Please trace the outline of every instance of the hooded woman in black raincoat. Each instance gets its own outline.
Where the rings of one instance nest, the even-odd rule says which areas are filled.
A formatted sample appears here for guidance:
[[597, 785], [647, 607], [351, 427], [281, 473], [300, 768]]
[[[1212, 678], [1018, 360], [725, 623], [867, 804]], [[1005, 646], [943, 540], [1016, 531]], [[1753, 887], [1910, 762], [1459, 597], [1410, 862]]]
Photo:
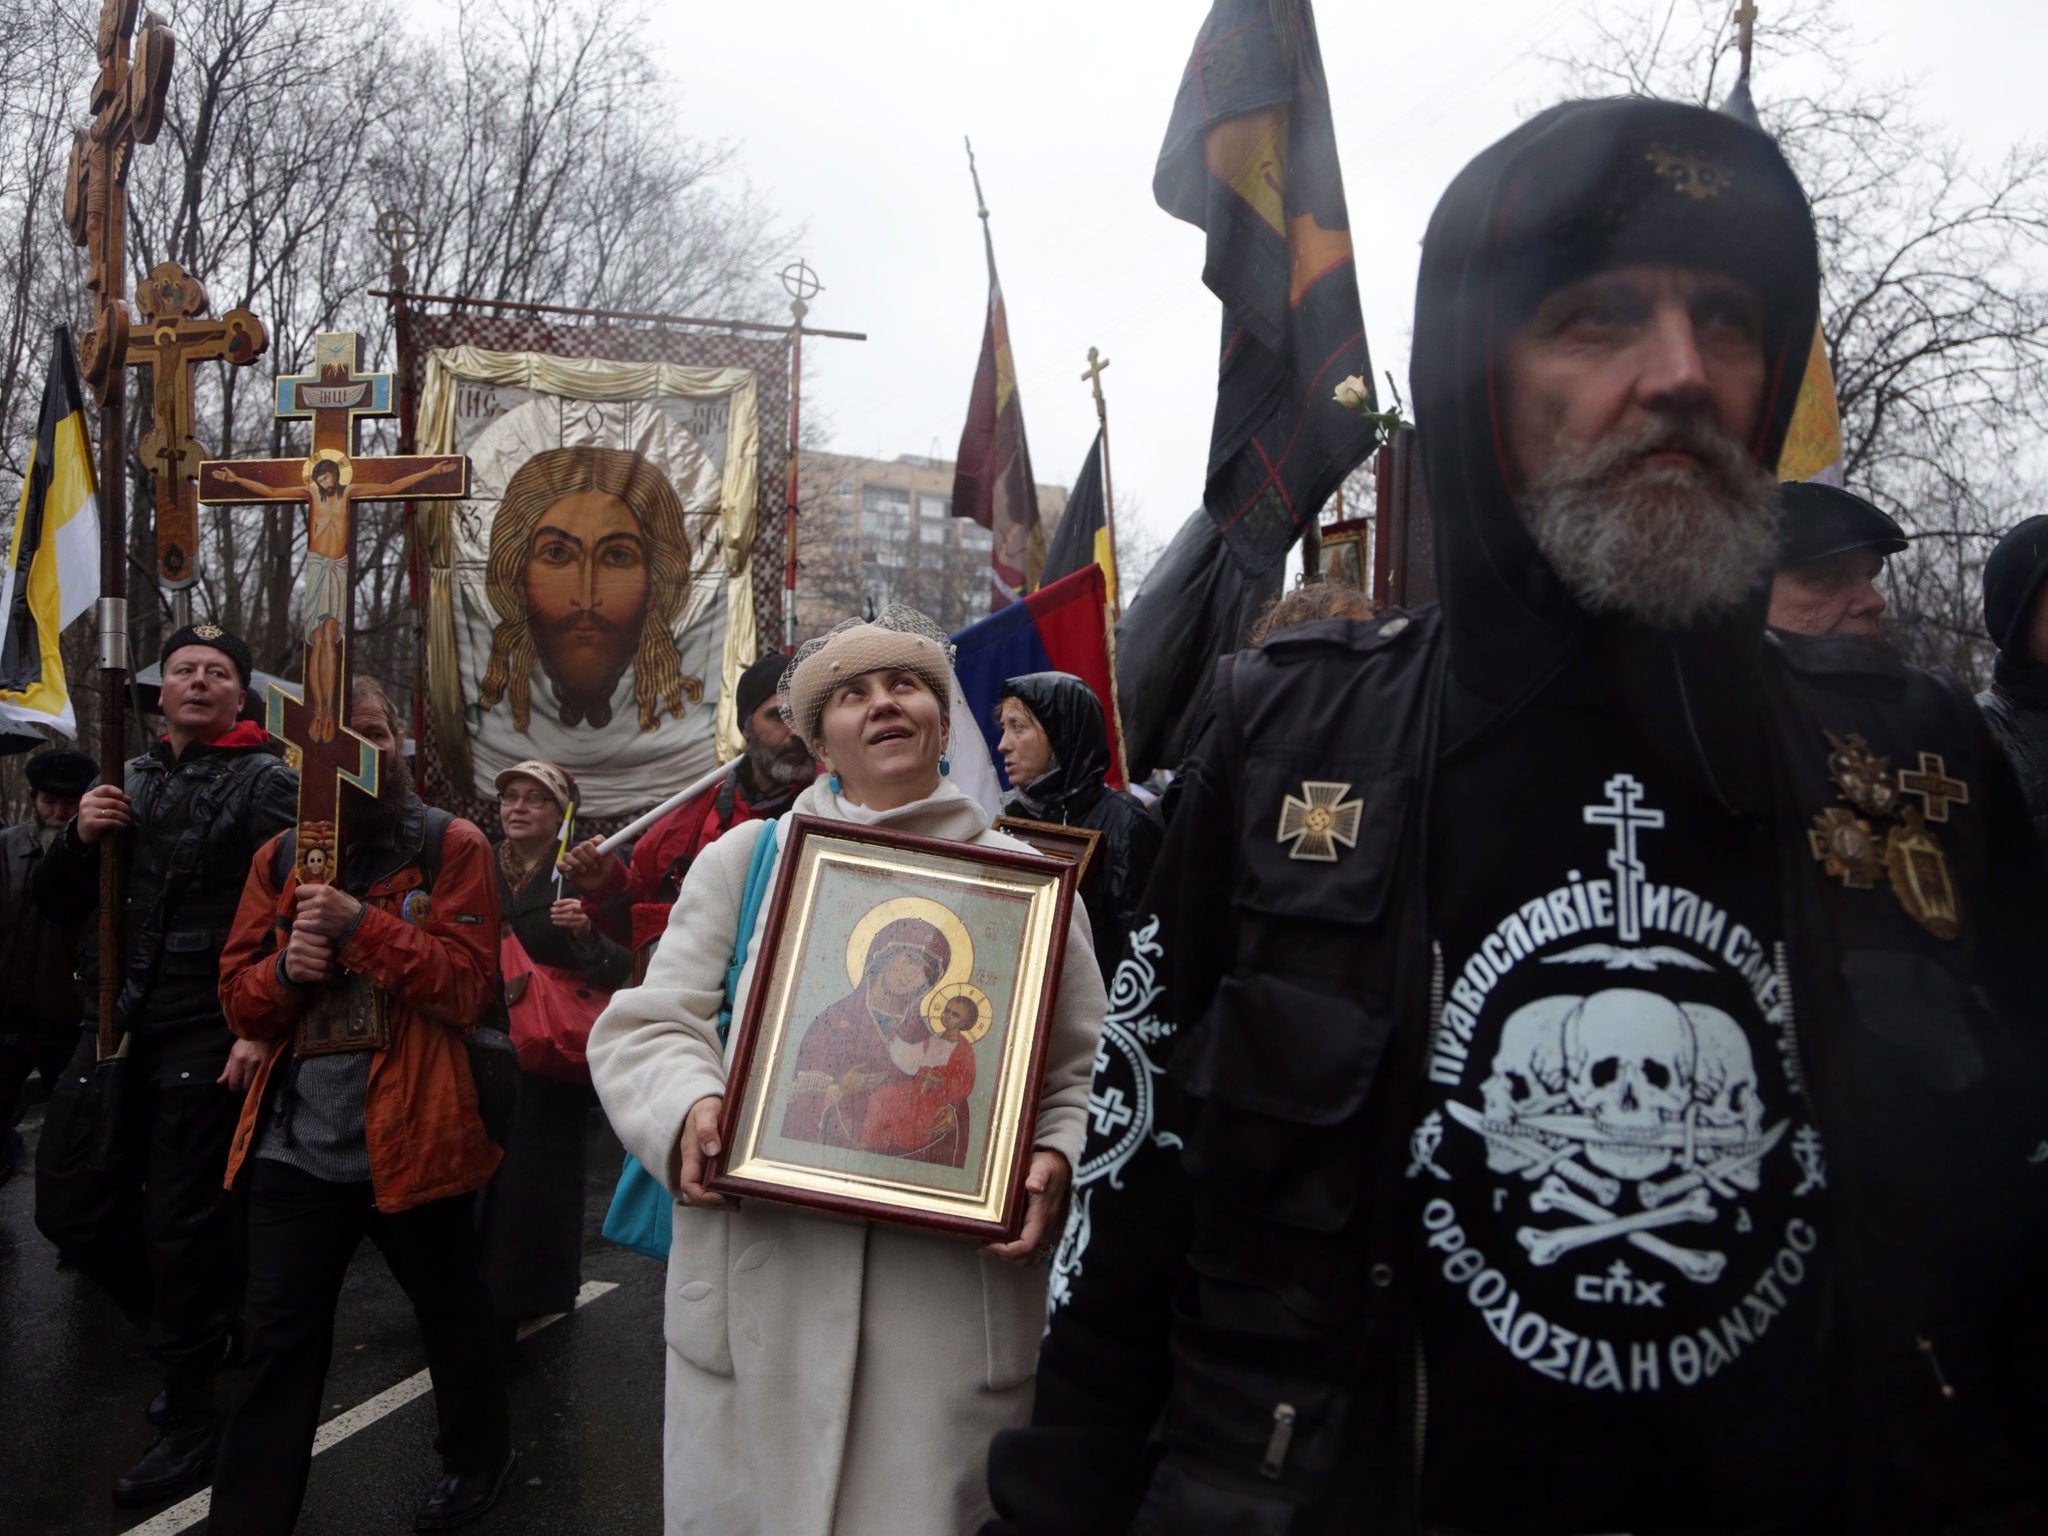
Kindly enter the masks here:
[[1095, 950], [1106, 983], [1115, 972], [1131, 915], [1141, 897], [1164, 834], [1138, 798], [1104, 783], [1110, 767], [1106, 727], [1100, 701], [1082, 678], [1048, 670], [1007, 679], [996, 707], [1005, 767], [1014, 787], [1004, 803], [1005, 813], [1033, 820], [1095, 829], [1103, 835], [1083, 897], [1095, 939]]

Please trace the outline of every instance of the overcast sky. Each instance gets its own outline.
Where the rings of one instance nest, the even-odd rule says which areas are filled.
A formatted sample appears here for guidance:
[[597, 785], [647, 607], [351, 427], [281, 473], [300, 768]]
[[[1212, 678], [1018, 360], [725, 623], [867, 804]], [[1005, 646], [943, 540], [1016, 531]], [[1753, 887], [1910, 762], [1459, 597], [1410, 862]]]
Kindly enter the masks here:
[[[864, 0], [783, 0], [742, 6], [665, 5], [653, 25], [682, 88], [677, 106], [684, 131], [739, 142], [746, 174], [790, 222], [807, 226], [803, 252], [826, 284], [810, 323], [869, 333], [865, 343], [819, 341], [806, 348], [805, 397], [829, 418], [833, 447], [863, 455], [954, 454], [984, 323], [984, 266], [962, 136], [972, 136], [990, 209], [1035, 471], [1042, 482], [1071, 483], [1095, 430], [1091, 396], [1079, 377], [1091, 343], [1105, 352], [1118, 505], [1163, 538], [1199, 503], [1213, 400], [1221, 309], [1200, 281], [1204, 237], [1154, 204], [1149, 183], [1172, 100], [1207, 0]], [[1554, 56], [1579, 39], [1593, 0], [1437, 0], [1425, 6], [1325, 0], [1318, 10], [1374, 368], [1393, 370], [1404, 394], [1417, 246], [1434, 202], [1460, 165], [1562, 90]], [[1916, 81], [1922, 114], [1953, 126], [1972, 153], [1991, 160], [2019, 136], [2047, 128], [2048, 7], [2037, 0], [1857, 0], [1840, 8], [1854, 23], [1862, 74]], [[1760, 53], [1754, 87], [1761, 103], [1773, 92], [1771, 58]]]

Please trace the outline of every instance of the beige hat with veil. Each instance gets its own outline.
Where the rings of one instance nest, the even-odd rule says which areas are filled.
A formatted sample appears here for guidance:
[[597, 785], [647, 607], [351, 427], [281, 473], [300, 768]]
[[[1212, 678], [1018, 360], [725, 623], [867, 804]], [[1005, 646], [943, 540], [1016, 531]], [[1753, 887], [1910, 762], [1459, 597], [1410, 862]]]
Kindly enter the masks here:
[[815, 753], [822, 710], [833, 688], [847, 679], [882, 668], [903, 668], [919, 675], [946, 707], [951, 725], [947, 748], [952, 782], [993, 816], [1000, 814], [1001, 789], [983, 733], [971, 714], [952, 666], [953, 648], [942, 629], [922, 613], [903, 605], [888, 605], [872, 620], [849, 619], [798, 648], [782, 678], [783, 719]]
[[951, 667], [951, 648], [939, 627], [914, 608], [890, 604], [873, 620], [849, 619], [799, 647], [783, 675], [780, 688], [786, 699], [782, 711], [785, 722], [814, 750], [824, 704], [835, 687], [853, 677], [887, 667], [913, 671], [927, 683], [935, 697], [950, 708], [958, 696]]

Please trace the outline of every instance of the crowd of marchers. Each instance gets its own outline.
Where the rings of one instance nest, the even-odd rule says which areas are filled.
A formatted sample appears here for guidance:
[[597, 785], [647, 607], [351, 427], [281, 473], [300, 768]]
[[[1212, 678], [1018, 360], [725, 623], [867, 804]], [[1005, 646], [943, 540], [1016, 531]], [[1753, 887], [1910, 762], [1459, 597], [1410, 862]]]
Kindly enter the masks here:
[[[745, 886], [775, 820], [790, 813], [1017, 848], [949, 771], [958, 684], [946, 645], [913, 616], [851, 621], [738, 679], [736, 771], [614, 853], [562, 836], [579, 787], [556, 763], [508, 768], [489, 831], [420, 802], [395, 700], [358, 679], [347, 722], [381, 753], [378, 795], [352, 797], [337, 879], [297, 879], [295, 774], [248, 711], [249, 649], [215, 625], [182, 628], [163, 648], [162, 736], [114, 776], [73, 750], [31, 757], [34, 817], [0, 836], [0, 955], [16, 1000], [0, 1038], [9, 1173], [30, 1074], [49, 1087], [34, 1167], [37, 1227], [128, 1316], [163, 1381], [116, 1501], [153, 1504], [209, 1484], [214, 1532], [288, 1532], [305, 1500], [345, 1268], [368, 1235], [416, 1308], [446, 1471], [418, 1507], [417, 1529], [449, 1529], [497, 1505], [517, 1463], [505, 1380], [518, 1321], [570, 1307], [580, 1280], [586, 1134], [593, 1108], [675, 1201], [667, 1289], [663, 1520], [673, 1536], [1451, 1533], [2011, 1533], [2048, 1531], [2048, 750], [2048, 516], [2013, 528], [1984, 565], [1984, 624], [1999, 653], [1988, 691], [1904, 663], [1884, 644], [1882, 570], [1907, 537], [1867, 499], [1775, 475], [1816, 327], [1818, 259], [1807, 198], [1772, 142], [1726, 115], [1632, 99], [1565, 104], [1473, 159], [1444, 193], [1422, 247], [1411, 375], [1436, 531], [1439, 602], [1375, 616], [1361, 592], [1317, 581], [1290, 592], [1213, 675], [1184, 763], [1159, 795], [1113, 790], [1101, 702], [1057, 672], [1010, 679], [992, 720], [1016, 815], [1095, 828], [1101, 867], [1073, 908], [1036, 1098], [1021, 1235], [998, 1245], [724, 1197], [706, 1185], [728, 1084], [723, 1010], [743, 1011], [760, 952], [733, 948]], [[518, 1018], [586, 1008], [587, 1070], [511, 1048]], [[121, 952], [97, 953], [100, 859], [123, 858]], [[326, 1051], [302, 1024], [343, 997], [374, 1045]], [[111, 967], [119, 1061], [99, 1061], [100, 966]]]

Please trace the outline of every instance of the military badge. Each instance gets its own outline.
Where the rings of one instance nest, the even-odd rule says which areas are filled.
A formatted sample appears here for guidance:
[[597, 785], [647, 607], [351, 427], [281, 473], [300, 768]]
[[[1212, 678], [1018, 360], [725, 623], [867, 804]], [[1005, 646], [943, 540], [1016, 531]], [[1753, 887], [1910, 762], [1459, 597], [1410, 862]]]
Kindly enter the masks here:
[[1902, 793], [1921, 797], [1924, 808], [1925, 820], [1947, 823], [1950, 804], [1969, 804], [1969, 789], [1965, 782], [1947, 775], [1942, 755], [1922, 751], [1918, 755], [1919, 767], [1917, 771], [1899, 770], [1897, 778]]
[[1887, 863], [1882, 841], [1869, 824], [1844, 807], [1830, 807], [1817, 814], [1807, 835], [1814, 859], [1824, 864], [1829, 875], [1840, 880], [1850, 889], [1869, 889], [1886, 873]]
[[1874, 754], [1861, 734], [1852, 732], [1843, 740], [1831, 732], [1826, 734], [1830, 747], [1827, 762], [1829, 776], [1845, 799], [1868, 816], [1889, 816], [1896, 811], [1900, 794], [1894, 783], [1888, 758]]
[[1352, 786], [1348, 783], [1304, 780], [1301, 797], [1290, 794], [1284, 797], [1275, 841], [1294, 844], [1289, 853], [1290, 859], [1333, 863], [1338, 857], [1336, 844], [1355, 848], [1362, 811], [1362, 798], [1345, 799]]
[[1955, 940], [1961, 931], [1959, 905], [1946, 857], [1918, 808], [1908, 807], [1902, 812], [1900, 825], [1893, 827], [1886, 838], [1884, 856], [1892, 889], [1909, 916], [1939, 940]]
[[1731, 166], [1707, 156], [1688, 151], [1673, 151], [1661, 145], [1653, 145], [1645, 156], [1655, 175], [1669, 184], [1672, 190], [1697, 201], [1715, 198], [1735, 181], [1735, 172]]
[[221, 638], [225, 632], [222, 628], [210, 622], [206, 622], [195, 626], [193, 632], [196, 637], [202, 640], [212, 640]]

